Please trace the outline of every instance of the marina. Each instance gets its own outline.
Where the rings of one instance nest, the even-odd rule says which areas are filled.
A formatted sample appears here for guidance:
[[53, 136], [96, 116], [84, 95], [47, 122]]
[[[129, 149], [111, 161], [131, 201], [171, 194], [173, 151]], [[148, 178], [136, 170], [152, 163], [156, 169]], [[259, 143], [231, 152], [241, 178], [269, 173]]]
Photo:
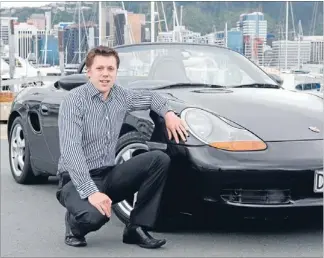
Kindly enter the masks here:
[[[0, 3], [0, 47], [1, 73], [0, 98], [1, 198], [2, 204], [1, 257], [38, 256], [121, 257], [125, 256], [142, 257], [252, 257], [321, 257], [323, 253], [323, 160], [324, 2], [227, 2], [178, 2], [174, 1], [124, 2], [83, 2], [46, 3], [36, 2]], [[100, 214], [89, 209], [79, 212], [72, 207], [81, 200], [76, 198], [67, 203], [73, 192], [59, 198], [57, 190], [72, 177], [73, 170], [96, 181], [86, 180], [79, 193], [92, 202], [86, 186], [95, 186], [113, 201], [109, 220], [102, 227]], [[112, 57], [102, 56], [102, 49], [89, 68], [99, 68], [104, 63], [110, 68], [90, 73], [94, 88], [109, 97], [106, 102], [83, 85], [89, 80], [84, 58], [91, 48], [101, 44], [117, 50], [120, 61], [118, 69]], [[147, 249], [138, 241], [122, 241], [126, 226], [132, 224], [132, 215], [139, 229], [144, 222], [154, 237], [168, 240], [159, 250]], [[66, 208], [79, 224], [96, 230], [85, 235], [88, 247], [76, 248], [79, 236], [68, 228]], [[77, 87], [73, 105], [62, 109], [62, 101]], [[187, 124], [186, 133], [178, 141], [174, 131], [181, 131], [180, 119]], [[106, 169], [111, 166], [109, 177], [92, 169]], [[58, 176], [60, 159], [65, 165], [63, 177]], [[147, 216], [137, 219], [142, 210]], [[173, 138], [167, 135], [172, 130]]]
[[[78, 2], [66, 9], [64, 4], [55, 3], [49, 9], [44, 8], [44, 16], [34, 14], [25, 22], [18, 22], [16, 17], [2, 17], [3, 24], [7, 24], [8, 31], [2, 35], [8, 35], [0, 39], [1, 57], [1, 87], [0, 92], [1, 114], [0, 121], [6, 121], [7, 117], [6, 113], [14, 96], [26, 87], [40, 86], [54, 82], [62, 76], [75, 73], [88, 50], [93, 46], [101, 44], [113, 47], [118, 45], [139, 44], [143, 42], [181, 42], [199, 44], [210, 44], [228, 48], [238, 52], [251, 60], [267, 73], [279, 76], [283, 81], [282, 87], [290, 90], [303, 91], [323, 91], [324, 75], [324, 35], [315, 35], [315, 26], [321, 16], [317, 15], [323, 11], [318, 3], [314, 1], [313, 10], [312, 25], [309, 33], [304, 32], [301, 20], [296, 20], [294, 13], [294, 7], [295, 3], [287, 1], [282, 3], [281, 11], [285, 13], [279, 31], [279, 36], [275, 39], [267, 31], [268, 23], [263, 13], [258, 11], [240, 14], [235, 27], [226, 22], [217, 26], [218, 30], [204, 34], [190, 30], [186, 27], [185, 20], [186, 7], [173, 1], [169, 3], [167, 9], [165, 3], [157, 1], [148, 2], [148, 13], [136, 13], [126, 10], [125, 3], [122, 1], [113, 7], [105, 2], [89, 3]], [[73, 14], [73, 22], [60, 22], [56, 24], [52, 24], [53, 17], [58, 13], [49, 10], [60, 10], [64, 8]], [[87, 20], [85, 13], [92, 11]], [[40, 23], [44, 24], [38, 29]]]

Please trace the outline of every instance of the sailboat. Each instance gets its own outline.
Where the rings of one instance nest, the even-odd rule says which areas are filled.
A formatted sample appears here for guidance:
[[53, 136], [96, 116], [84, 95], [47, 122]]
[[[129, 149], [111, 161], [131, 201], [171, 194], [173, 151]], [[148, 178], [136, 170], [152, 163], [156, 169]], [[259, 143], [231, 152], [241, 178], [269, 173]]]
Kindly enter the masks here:
[[285, 35], [286, 33], [285, 50], [285, 69], [280, 71], [280, 76], [283, 80], [283, 87], [290, 90], [299, 91], [320, 91], [323, 86], [323, 82], [324, 77], [319, 75], [312, 72], [301, 69], [301, 64], [300, 60], [301, 54], [301, 38], [302, 32], [301, 23], [299, 20], [299, 30], [297, 39], [298, 41], [298, 63], [296, 69], [292, 67], [288, 68], [288, 30], [289, 8], [289, 1], [286, 1], [286, 28]]
[[[37, 69], [28, 62], [28, 60], [22, 58], [16, 54], [15, 55], [15, 73], [14, 71], [13, 79], [19, 79], [31, 77], [36, 77], [40, 75], [40, 73], [38, 69]], [[9, 55], [9, 46], [5, 45], [7, 46], [3, 46], [1, 56], [1, 91], [8, 90], [11, 88], [7, 85], [6, 86], [4, 81], [7, 80], [11, 79], [10, 76]], [[16, 92], [18, 92], [26, 85], [25, 83], [14, 85], [14, 87], [10, 87]]]

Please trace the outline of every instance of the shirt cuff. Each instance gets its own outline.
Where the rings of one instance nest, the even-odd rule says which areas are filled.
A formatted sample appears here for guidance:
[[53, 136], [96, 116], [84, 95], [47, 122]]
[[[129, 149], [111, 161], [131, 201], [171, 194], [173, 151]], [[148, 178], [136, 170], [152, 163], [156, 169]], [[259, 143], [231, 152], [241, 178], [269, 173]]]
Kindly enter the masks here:
[[164, 118], [167, 112], [171, 111], [174, 112], [171, 107], [167, 106], [169, 105], [164, 105], [161, 109], [160, 111], [160, 115]]
[[91, 195], [96, 192], [99, 192], [99, 190], [96, 185], [93, 181], [94, 180], [90, 180], [90, 181], [84, 183], [77, 188], [77, 190], [81, 198], [81, 199], [85, 199]]

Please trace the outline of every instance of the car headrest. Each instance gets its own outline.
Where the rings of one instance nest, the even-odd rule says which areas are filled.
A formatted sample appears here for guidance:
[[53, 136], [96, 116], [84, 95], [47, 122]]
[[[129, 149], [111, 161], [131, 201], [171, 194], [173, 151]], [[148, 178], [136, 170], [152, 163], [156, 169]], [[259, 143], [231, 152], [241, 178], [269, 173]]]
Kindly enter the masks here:
[[70, 74], [72, 75], [65, 76], [59, 79], [55, 84], [55, 85], [57, 88], [61, 88], [66, 90], [69, 91], [88, 82], [88, 77], [84, 74]]

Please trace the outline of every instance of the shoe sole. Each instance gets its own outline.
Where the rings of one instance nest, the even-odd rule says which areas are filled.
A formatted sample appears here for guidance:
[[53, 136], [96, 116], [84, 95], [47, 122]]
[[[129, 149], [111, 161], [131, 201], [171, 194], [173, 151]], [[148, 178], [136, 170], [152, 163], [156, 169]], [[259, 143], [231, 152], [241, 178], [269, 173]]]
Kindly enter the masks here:
[[139, 246], [143, 248], [150, 249], [156, 249], [161, 247], [166, 244], [166, 240], [163, 240], [158, 242], [154, 245], [149, 246], [144, 244], [133, 242], [135, 241], [130, 241], [123, 239], [123, 243], [128, 244], [134, 244]]
[[82, 247], [87, 246], [87, 243], [73, 244], [72, 244], [65, 242], [66, 245], [74, 247]]

